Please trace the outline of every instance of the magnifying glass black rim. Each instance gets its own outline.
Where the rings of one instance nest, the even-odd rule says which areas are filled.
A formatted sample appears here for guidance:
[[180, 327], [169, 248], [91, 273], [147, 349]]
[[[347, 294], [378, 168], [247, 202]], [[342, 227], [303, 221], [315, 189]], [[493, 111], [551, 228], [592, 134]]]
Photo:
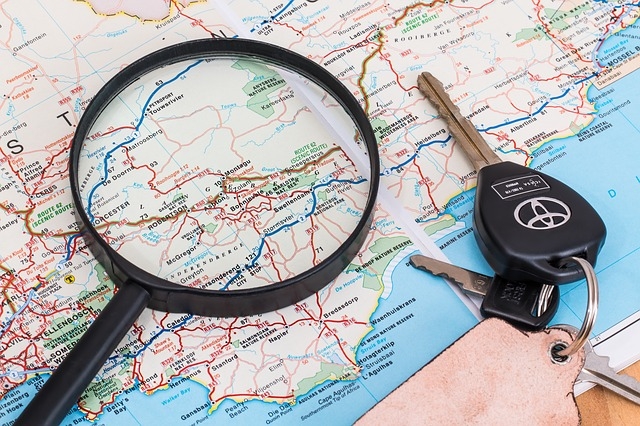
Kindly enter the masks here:
[[[252, 315], [271, 311], [294, 304], [320, 290], [339, 275], [357, 254], [365, 240], [372, 221], [379, 184], [380, 169], [376, 138], [370, 123], [357, 100], [343, 84], [321, 66], [299, 54], [267, 43], [235, 38], [194, 40], [167, 47], [149, 54], [127, 66], [106, 83], [90, 102], [80, 120], [72, 141], [70, 160], [70, 174], [71, 190], [77, 216], [81, 223], [81, 231], [92, 252], [118, 286], [137, 284], [150, 293], [149, 308], [170, 312], [180, 312], [219, 317]], [[182, 286], [154, 275], [138, 267], [111, 248], [94, 227], [83, 207], [80, 191], [78, 168], [82, 146], [96, 120], [109, 103], [136, 79], [160, 67], [190, 59], [208, 58], [213, 57], [244, 57], [263, 60], [305, 76], [331, 94], [352, 118], [366, 146], [370, 165], [369, 194], [361, 217], [353, 231], [335, 252], [319, 263], [301, 274], [286, 280], [261, 287], [227, 291], [204, 289]]]

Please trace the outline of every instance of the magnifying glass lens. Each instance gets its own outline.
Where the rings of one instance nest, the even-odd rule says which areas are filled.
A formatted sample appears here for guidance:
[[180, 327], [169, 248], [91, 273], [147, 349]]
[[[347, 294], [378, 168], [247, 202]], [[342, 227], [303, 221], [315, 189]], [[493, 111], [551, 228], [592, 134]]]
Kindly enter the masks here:
[[252, 57], [214, 57], [183, 61], [151, 70], [131, 83], [103, 108], [84, 141], [78, 163], [78, 179], [82, 207], [105, 244], [135, 266], [162, 279], [184, 286], [215, 290], [239, 290], [269, 285], [302, 274], [338, 250], [360, 221], [370, 192], [369, 170], [357, 161], [362, 152], [353, 152], [358, 133], [352, 119], [337, 100], [316, 83], [276, 65]]

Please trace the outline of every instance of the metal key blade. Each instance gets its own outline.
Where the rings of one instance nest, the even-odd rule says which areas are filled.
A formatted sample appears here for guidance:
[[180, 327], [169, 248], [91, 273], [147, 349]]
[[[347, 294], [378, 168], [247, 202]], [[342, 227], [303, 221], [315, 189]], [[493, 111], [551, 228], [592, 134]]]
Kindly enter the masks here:
[[427, 72], [423, 72], [418, 78], [418, 88], [436, 108], [441, 116], [447, 123], [450, 132], [453, 136], [461, 145], [467, 156], [473, 165], [476, 171], [487, 165], [499, 163], [501, 160], [480, 134], [472, 123], [462, 115], [459, 109], [452, 101], [444, 89], [442, 83], [431, 74]]
[[450, 279], [460, 286], [465, 292], [482, 297], [486, 295], [489, 286], [493, 278], [482, 274], [481, 274], [441, 261], [421, 255], [413, 255], [410, 259], [410, 264], [415, 268], [427, 271], [433, 275]]
[[[593, 349], [591, 343], [587, 340], [584, 346], [585, 356], [585, 362], [581, 372], [577, 378], [577, 382], [587, 382], [602, 386], [636, 404], [640, 406], [640, 381], [628, 375], [618, 373], [609, 365], [609, 357], [598, 355]], [[557, 326], [573, 333], [574, 335], [578, 333], [578, 328], [567, 324]]]
[[590, 343], [585, 343], [585, 362], [583, 369], [578, 377], [578, 380], [597, 384], [606, 388], [640, 406], [640, 381], [630, 376], [623, 374], [618, 374], [609, 364], [609, 358], [605, 356], [601, 356], [595, 353]]
[[[546, 286], [542, 284], [532, 283], [527, 284], [510, 282], [499, 276], [491, 277], [434, 259], [420, 255], [412, 255], [409, 262], [413, 267], [426, 271], [430, 274], [450, 279], [460, 286], [465, 293], [483, 297], [480, 312], [485, 317], [499, 317], [524, 330], [539, 330], [548, 324], [557, 310], [559, 303], [559, 291], [557, 287], [550, 287], [551, 292], [545, 292]], [[541, 307], [540, 297], [546, 298]]]

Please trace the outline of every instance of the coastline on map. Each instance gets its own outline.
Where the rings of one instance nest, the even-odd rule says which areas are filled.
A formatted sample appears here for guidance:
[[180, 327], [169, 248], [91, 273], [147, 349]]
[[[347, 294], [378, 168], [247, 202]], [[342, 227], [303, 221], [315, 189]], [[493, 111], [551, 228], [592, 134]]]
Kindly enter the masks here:
[[[613, 100], [607, 96], [615, 91], [621, 80], [636, 71], [640, 68], [640, 28], [634, 25], [630, 25], [623, 29], [609, 36], [599, 48], [599, 53], [617, 54], [606, 64], [611, 66], [598, 75], [589, 79], [589, 83], [580, 90], [580, 96], [593, 105], [593, 112], [588, 124], [577, 130], [553, 135], [540, 141], [531, 151], [527, 164], [531, 169], [539, 171], [566, 156], [567, 144], [581, 143], [611, 128], [611, 124], [605, 120], [608, 115], [631, 104], [629, 100], [616, 105], [612, 105]], [[471, 226], [471, 220], [466, 220], [471, 214], [470, 209], [460, 209], [460, 205], [454, 205], [441, 212], [438, 216], [419, 223], [427, 234], [443, 249], [457, 240], [455, 236], [460, 230]], [[460, 191], [450, 196], [447, 205], [453, 200], [462, 197], [468, 202], [472, 201], [475, 188], [468, 190]], [[607, 111], [602, 109], [611, 104]]]

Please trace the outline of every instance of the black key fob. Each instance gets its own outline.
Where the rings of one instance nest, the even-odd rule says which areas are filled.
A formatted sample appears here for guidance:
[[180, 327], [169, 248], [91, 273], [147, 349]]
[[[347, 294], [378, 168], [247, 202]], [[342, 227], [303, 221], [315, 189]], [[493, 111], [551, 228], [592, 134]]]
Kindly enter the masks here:
[[542, 292], [543, 284], [535, 283], [520, 283], [509, 281], [496, 274], [493, 279], [483, 300], [480, 309], [482, 317], [498, 317], [506, 320], [518, 328], [525, 330], [539, 330], [545, 327], [551, 320], [557, 311], [560, 298], [558, 286], [554, 286], [550, 297], [545, 308], [539, 313], [537, 307]]
[[572, 256], [582, 257], [593, 265], [606, 237], [606, 228], [600, 216], [586, 200], [570, 187], [547, 175], [512, 162], [503, 162], [484, 167], [479, 171], [473, 217], [474, 233], [479, 246], [488, 263], [497, 274], [510, 281], [519, 282], [542, 282], [552, 284], [568, 283], [584, 278], [583, 270], [576, 266], [567, 267], [563, 263], [563, 259]]

